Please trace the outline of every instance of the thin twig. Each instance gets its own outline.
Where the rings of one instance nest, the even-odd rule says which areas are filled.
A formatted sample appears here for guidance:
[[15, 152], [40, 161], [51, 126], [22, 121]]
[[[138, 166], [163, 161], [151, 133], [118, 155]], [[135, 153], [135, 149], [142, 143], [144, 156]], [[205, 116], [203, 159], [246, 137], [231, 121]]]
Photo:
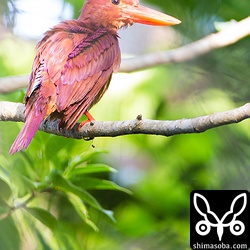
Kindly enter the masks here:
[[33, 192], [30, 197], [28, 197], [25, 201], [21, 203], [17, 203], [17, 204], [13, 206], [9, 206], [9, 210], [6, 212], [0, 215], [0, 221], [8, 217], [15, 211], [21, 208], [25, 208], [29, 202], [30, 203], [36, 196], [35, 192]]
[[13, 206], [9, 206], [9, 210], [6, 212], [2, 214], [0, 214], [0, 221], [10, 216], [11, 216], [12, 213], [17, 210], [22, 208], [26, 208], [27, 205], [32, 201], [40, 194], [47, 192], [49, 193], [53, 191], [54, 189], [50, 187], [49, 187], [47, 188], [46, 188], [38, 192], [36, 191], [33, 192], [24, 202], [18, 203], [17, 204]]

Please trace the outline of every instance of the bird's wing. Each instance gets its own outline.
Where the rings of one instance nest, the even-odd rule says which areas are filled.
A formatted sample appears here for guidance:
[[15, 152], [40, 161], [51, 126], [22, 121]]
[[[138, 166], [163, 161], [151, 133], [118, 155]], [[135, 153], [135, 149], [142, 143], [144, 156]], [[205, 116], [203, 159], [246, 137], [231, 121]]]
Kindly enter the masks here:
[[[44, 82], [44, 78], [49, 79], [51, 83], [51, 87], [55, 89], [55, 84], [61, 76], [61, 72], [63, 67], [66, 62], [68, 54], [74, 49], [74, 44], [72, 43], [70, 34], [68, 30], [66, 29], [68, 25], [66, 25], [67, 22], [59, 24], [52, 29], [46, 32], [44, 38], [38, 43], [36, 56], [34, 60], [32, 68], [32, 72], [30, 76], [30, 82], [26, 94], [25, 99], [26, 103], [30, 97], [42, 87]], [[84, 33], [81, 35], [84, 36]]]
[[[104, 29], [101, 28], [87, 37], [77, 42], [77, 46], [69, 53], [67, 60], [62, 70], [60, 80], [56, 83], [57, 87], [58, 100], [57, 103], [59, 111], [65, 110], [70, 106], [76, 103], [84, 101], [86, 108], [90, 107], [94, 102], [98, 101], [98, 96], [103, 94], [101, 92], [105, 90], [106, 83], [108, 84], [111, 74], [115, 71], [117, 71], [120, 64], [120, 52], [118, 44], [117, 36], [108, 32]], [[73, 40], [78, 39], [80, 35], [75, 35]]]
[[41, 72], [47, 76], [51, 82], [52, 88], [56, 87], [56, 106], [58, 111], [64, 113], [64, 124], [68, 119], [73, 119], [70, 126], [74, 124], [85, 111], [98, 101], [106, 89], [111, 77], [112, 73], [118, 70], [120, 63], [120, 51], [118, 43], [117, 35], [109, 32], [105, 29], [101, 28], [94, 32], [72, 22], [63, 22], [45, 34], [45, 36], [38, 45], [37, 50], [37, 55], [34, 62], [28, 90], [26, 96], [26, 100], [31, 96], [33, 92], [43, 84], [41, 77]]

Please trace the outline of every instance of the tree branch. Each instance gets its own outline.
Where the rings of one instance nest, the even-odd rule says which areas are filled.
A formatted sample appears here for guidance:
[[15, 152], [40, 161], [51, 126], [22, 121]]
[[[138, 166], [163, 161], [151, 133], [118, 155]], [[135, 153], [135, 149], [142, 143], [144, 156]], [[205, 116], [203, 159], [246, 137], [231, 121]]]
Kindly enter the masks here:
[[[49, 133], [61, 136], [78, 139], [91, 139], [97, 137], [113, 137], [134, 134], [147, 134], [169, 136], [180, 134], [195, 133], [200, 133], [213, 128], [229, 124], [240, 122], [250, 117], [250, 103], [248, 103], [236, 109], [215, 113], [210, 115], [189, 119], [183, 119], [171, 121], [167, 120], [163, 121], [142, 119], [140, 115], [134, 120], [126, 121], [104, 121], [106, 122], [96, 121], [84, 125], [80, 131], [78, 131], [79, 122], [72, 130], [61, 129], [63, 130], [58, 130], [59, 120], [52, 120], [48, 119], [40, 125], [40, 130]], [[0, 102], [0, 121], [24, 121], [24, 105], [20, 103]]]
[[197, 41], [179, 48], [162, 52], [158, 52], [146, 55], [139, 56], [134, 58], [126, 59], [122, 61], [120, 72], [130, 72], [147, 68], [159, 65], [165, 65], [175, 63], [179, 63], [192, 60], [213, 50], [227, 46], [235, 43], [247, 36], [250, 35], [250, 16], [238, 22], [233, 22], [226, 28], [221, 31], [207, 36]]
[[21, 88], [26, 88], [29, 82], [29, 75], [20, 75], [18, 76], [12, 76], [4, 77], [0, 78], [0, 93], [8, 93], [17, 90]]
[[[179, 48], [172, 50], [162, 52], [158, 52], [150, 54], [127, 59], [123, 59], [121, 65], [119, 72], [127, 73], [159, 65], [165, 65], [174, 63], [178, 63], [187, 61], [192, 60], [213, 50], [227, 46], [237, 42], [238, 41], [247, 36], [250, 35], [250, 16], [238, 22], [234, 22], [226, 28], [221, 31], [214, 34], [209, 35], [197, 41]], [[28, 85], [28, 75], [24, 75], [20, 76], [16, 76], [0, 78], [0, 93], [5, 93], [13, 91]]]

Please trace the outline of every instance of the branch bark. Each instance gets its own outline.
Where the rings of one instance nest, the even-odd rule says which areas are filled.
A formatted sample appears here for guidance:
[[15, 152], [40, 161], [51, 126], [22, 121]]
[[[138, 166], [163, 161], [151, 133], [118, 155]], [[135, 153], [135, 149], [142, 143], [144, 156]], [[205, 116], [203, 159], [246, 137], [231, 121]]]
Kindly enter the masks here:
[[[96, 121], [84, 125], [80, 131], [78, 131], [79, 123], [71, 130], [61, 129], [63, 130], [58, 130], [59, 120], [52, 120], [48, 119], [40, 125], [40, 130], [42, 131], [60, 136], [78, 139], [91, 139], [97, 137], [114, 137], [132, 134], [148, 134], [166, 136], [171, 136], [179, 134], [196, 133], [200, 133], [210, 129], [225, 125], [236, 123], [240, 122], [250, 117], [250, 102], [240, 107], [232, 110], [212, 114], [195, 118], [175, 120], [174, 121], [166, 120], [162, 121], [156, 120], [148, 120], [144, 119], [139, 115], [135, 120], [125, 121], [104, 121], [106, 122]], [[20, 103], [0, 102], [0, 121], [19, 121], [24, 122], [24, 105]]]
[[[221, 31], [214, 34], [209, 35], [197, 41], [179, 48], [172, 50], [162, 52], [158, 52], [150, 54], [127, 59], [123, 59], [121, 65], [119, 72], [128, 73], [140, 70], [159, 65], [165, 65], [175, 63], [179, 63], [187, 61], [192, 60], [213, 50], [227, 46], [237, 42], [238, 41], [247, 36], [250, 35], [250, 17], [248, 17], [238, 22], [234, 22], [225, 29]], [[21, 76], [14, 76], [10, 77], [0, 78], [0, 93], [4, 93], [14, 91], [20, 88], [27, 87], [29, 75], [23, 75]]]

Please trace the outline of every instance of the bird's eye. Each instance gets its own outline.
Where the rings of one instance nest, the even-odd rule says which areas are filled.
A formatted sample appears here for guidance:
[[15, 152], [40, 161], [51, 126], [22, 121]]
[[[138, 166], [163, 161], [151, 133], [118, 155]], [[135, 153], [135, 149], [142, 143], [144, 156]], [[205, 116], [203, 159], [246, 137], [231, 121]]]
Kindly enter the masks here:
[[120, 3], [120, 0], [111, 0], [112, 4], [117, 5], [121, 4]]

